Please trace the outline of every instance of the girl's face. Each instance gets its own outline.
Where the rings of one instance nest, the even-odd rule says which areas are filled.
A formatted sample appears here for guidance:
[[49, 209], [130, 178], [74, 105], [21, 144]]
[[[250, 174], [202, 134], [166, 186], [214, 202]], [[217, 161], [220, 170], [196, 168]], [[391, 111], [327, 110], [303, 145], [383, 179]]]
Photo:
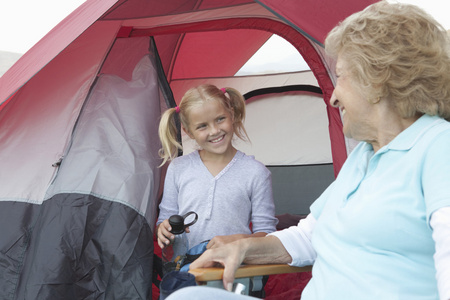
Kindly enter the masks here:
[[201, 105], [192, 108], [189, 113], [189, 128], [185, 130], [190, 137], [196, 140], [196, 141], [202, 149], [211, 154], [221, 155], [228, 154], [232, 149], [232, 140], [234, 132], [233, 117], [223, 106], [219, 101], [208, 101]]

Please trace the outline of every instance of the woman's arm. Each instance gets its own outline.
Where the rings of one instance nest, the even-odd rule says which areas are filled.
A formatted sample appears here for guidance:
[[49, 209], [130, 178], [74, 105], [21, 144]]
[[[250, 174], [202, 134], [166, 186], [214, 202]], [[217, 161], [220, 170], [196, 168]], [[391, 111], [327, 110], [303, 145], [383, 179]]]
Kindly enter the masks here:
[[243, 262], [249, 264], [263, 264], [286, 263], [290, 263], [292, 259], [279, 239], [273, 236], [267, 236], [267, 237], [240, 239], [234, 242], [226, 244], [221, 247], [210, 249], [205, 252], [196, 260], [191, 264], [190, 269], [206, 267], [213, 267], [219, 264], [224, 266], [223, 282], [224, 286], [227, 290], [231, 290], [234, 279], [235, 273], [238, 268]]
[[251, 264], [271, 264], [284, 263], [294, 265], [305, 265], [312, 264], [316, 256], [311, 244], [311, 237], [316, 221], [314, 217], [310, 214], [307, 218], [300, 221], [298, 225], [270, 234], [265, 237], [241, 239], [216, 248], [207, 250], [203, 255], [191, 264], [190, 269], [205, 267], [213, 267], [218, 264], [225, 267], [223, 278], [224, 287], [228, 289], [231, 287], [234, 280], [234, 275], [237, 269], [242, 263]]
[[430, 221], [430, 225], [433, 230], [432, 236], [435, 242], [436, 251], [434, 256], [435, 266], [437, 271], [436, 275], [438, 283], [438, 289], [441, 300], [450, 300], [450, 207], [446, 207], [439, 209], [432, 214]]
[[292, 226], [284, 230], [279, 231], [269, 234], [276, 236], [280, 240], [284, 247], [291, 257], [292, 261], [289, 265], [297, 266], [301, 266], [312, 265], [316, 258], [316, 253], [312, 245], [311, 241], [316, 222], [316, 220], [311, 213], [304, 219], [300, 220], [297, 226]]
[[267, 235], [267, 233], [263, 232], [256, 232], [258, 233], [248, 234], [234, 234], [230, 235], [216, 236], [210, 240], [210, 241], [207, 246], [207, 250], [208, 249], [216, 248], [235, 241], [240, 239], [254, 237], [263, 237]]

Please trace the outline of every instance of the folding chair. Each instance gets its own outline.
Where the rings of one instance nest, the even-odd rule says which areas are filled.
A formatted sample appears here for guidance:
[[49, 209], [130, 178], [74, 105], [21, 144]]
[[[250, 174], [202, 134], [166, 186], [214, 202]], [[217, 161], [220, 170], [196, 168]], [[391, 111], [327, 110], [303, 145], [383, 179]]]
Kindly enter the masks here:
[[[295, 267], [284, 264], [267, 264], [263, 265], [243, 265], [236, 271], [234, 285], [240, 283], [245, 287], [241, 293], [241, 294], [248, 295], [255, 292], [261, 291], [263, 288], [263, 277], [267, 275], [283, 274], [287, 273], [308, 272], [312, 270], [312, 266], [299, 267]], [[188, 271], [195, 276], [198, 285], [204, 285], [212, 287], [223, 288], [222, 278], [224, 269], [221, 267], [216, 267], [212, 268], [201, 268], [190, 270]]]

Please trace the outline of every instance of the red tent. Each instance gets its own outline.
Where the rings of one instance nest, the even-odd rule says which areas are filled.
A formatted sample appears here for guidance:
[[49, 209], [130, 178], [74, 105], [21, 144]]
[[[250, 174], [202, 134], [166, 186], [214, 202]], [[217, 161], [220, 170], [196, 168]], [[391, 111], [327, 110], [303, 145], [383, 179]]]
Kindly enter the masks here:
[[17, 299], [67, 298], [146, 299], [151, 298], [152, 246], [151, 237], [153, 233], [161, 171], [157, 154], [159, 146], [156, 128], [161, 111], [177, 102], [188, 87], [205, 82], [236, 87], [244, 93], [269, 87], [277, 81], [277, 86], [298, 85], [301, 74], [272, 74], [261, 76], [234, 78], [235, 73], [275, 33], [293, 45], [307, 62], [322, 93], [328, 122], [332, 161], [336, 175], [346, 158], [347, 148], [342, 132], [339, 111], [327, 104], [333, 89], [332, 62], [328, 62], [323, 54], [322, 44], [328, 31], [348, 15], [371, 4], [375, 0], [322, 1], [266, 0], [262, 1], [238, 0], [88, 0], [54, 28], [0, 78], [0, 200], [1, 209], [0, 262], [0, 298]]

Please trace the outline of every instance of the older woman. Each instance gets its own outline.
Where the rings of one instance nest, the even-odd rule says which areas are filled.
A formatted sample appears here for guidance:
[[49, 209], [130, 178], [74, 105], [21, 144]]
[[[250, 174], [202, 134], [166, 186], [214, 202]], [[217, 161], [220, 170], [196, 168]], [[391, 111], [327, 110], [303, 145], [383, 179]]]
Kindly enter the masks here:
[[[224, 247], [209, 250], [190, 267], [207, 267], [219, 262], [225, 266], [224, 283], [227, 288], [233, 280], [236, 268], [242, 263], [287, 263], [298, 266], [313, 264], [312, 278], [302, 294], [302, 300], [333, 299], [450, 299], [450, 123], [445, 120], [450, 118], [450, 72], [449, 41], [445, 30], [422, 10], [414, 6], [379, 2], [349, 17], [330, 32], [325, 43], [327, 53], [336, 59], [336, 85], [330, 103], [341, 110], [344, 134], [348, 137], [361, 141], [348, 157], [336, 180], [312, 205], [310, 215], [298, 225], [263, 238], [240, 240]], [[215, 295], [217, 299], [240, 299], [228, 292], [226, 297]], [[199, 294], [210, 297], [204, 290], [195, 291], [196, 299], [200, 299]], [[178, 293], [187, 295], [190, 289]]]

